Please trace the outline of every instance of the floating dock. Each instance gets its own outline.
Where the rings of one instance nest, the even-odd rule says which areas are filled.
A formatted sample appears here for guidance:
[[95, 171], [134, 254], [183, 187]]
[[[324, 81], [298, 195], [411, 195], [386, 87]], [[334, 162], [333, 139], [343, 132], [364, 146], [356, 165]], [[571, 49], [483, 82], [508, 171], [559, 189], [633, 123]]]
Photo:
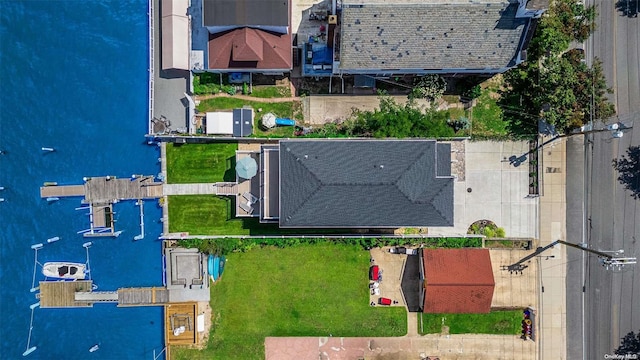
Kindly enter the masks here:
[[[121, 232], [115, 230], [113, 204], [125, 200], [135, 200], [141, 203], [145, 199], [156, 199], [163, 196], [163, 183], [154, 181], [154, 176], [133, 175], [129, 178], [118, 178], [111, 176], [84, 178], [84, 185], [57, 185], [57, 182], [47, 182], [40, 189], [41, 198], [48, 199], [66, 197], [84, 197], [82, 204], [88, 204], [90, 228], [82, 231], [84, 237], [118, 237]], [[141, 210], [141, 235], [144, 236], [142, 208]]]
[[154, 199], [162, 197], [163, 193], [162, 186], [163, 182], [155, 182], [153, 176], [141, 176], [134, 178], [118, 178], [111, 176], [86, 178], [84, 185], [64, 185], [42, 186], [40, 192], [42, 198], [53, 197], [76, 197], [83, 196], [84, 198], [82, 202], [86, 204], [107, 204], [116, 202], [122, 200]]
[[75, 294], [78, 291], [91, 291], [94, 283], [90, 280], [80, 280], [78, 281], [41, 281], [39, 284], [40, 293], [38, 295], [41, 308], [58, 308], [81, 307], [92, 307], [92, 302], [76, 301]]
[[117, 303], [118, 307], [137, 306], [156, 306], [168, 304], [169, 299], [168, 290], [163, 287], [127, 288], [121, 288], [116, 291], [93, 291], [93, 281], [89, 280], [81, 281], [43, 281], [39, 283], [39, 288], [40, 292], [38, 296], [41, 308], [68, 308], [91, 307], [96, 303]]

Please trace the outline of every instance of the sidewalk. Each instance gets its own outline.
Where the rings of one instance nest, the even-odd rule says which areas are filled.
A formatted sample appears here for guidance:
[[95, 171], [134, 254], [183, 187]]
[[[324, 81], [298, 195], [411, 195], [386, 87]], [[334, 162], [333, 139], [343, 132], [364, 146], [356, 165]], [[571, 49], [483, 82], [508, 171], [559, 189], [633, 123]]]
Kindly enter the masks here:
[[[537, 257], [535, 261], [539, 263], [540, 279], [540, 289], [538, 303], [539, 334], [538, 349], [539, 359], [566, 359], [566, 261], [566, 247], [558, 245], [543, 254], [545, 257]], [[566, 240], [566, 138], [562, 138], [545, 145], [540, 154], [540, 166], [539, 171], [543, 181], [539, 206], [540, 246], [545, 246], [556, 240]], [[547, 255], [554, 257], [545, 260]]]

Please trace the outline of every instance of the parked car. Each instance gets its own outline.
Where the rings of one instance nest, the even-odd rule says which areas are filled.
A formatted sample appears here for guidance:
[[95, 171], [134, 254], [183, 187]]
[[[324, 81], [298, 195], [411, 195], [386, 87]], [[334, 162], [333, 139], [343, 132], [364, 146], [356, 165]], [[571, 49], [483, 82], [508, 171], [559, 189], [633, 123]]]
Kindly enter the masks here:
[[418, 253], [418, 249], [409, 249], [405, 247], [394, 247], [389, 249], [389, 252], [394, 254], [398, 254], [417, 255]]

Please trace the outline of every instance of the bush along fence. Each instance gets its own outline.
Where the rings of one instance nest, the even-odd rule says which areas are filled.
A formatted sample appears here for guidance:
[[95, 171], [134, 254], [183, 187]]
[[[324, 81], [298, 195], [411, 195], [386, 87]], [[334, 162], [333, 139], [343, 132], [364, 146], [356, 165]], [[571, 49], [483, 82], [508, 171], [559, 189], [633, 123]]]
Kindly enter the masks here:
[[254, 248], [259, 247], [273, 246], [282, 248], [304, 244], [334, 243], [360, 246], [366, 250], [377, 247], [390, 246], [420, 246], [430, 248], [465, 248], [482, 247], [483, 243], [483, 237], [426, 237], [404, 238], [343, 238], [321, 237], [281, 237], [279, 238], [225, 238], [203, 239], [187, 239], [178, 241], [180, 245], [189, 248], [198, 248], [201, 252], [210, 254], [223, 255], [233, 252], [245, 252]]
[[537, 138], [529, 142], [529, 193], [530, 196], [536, 196], [540, 195], [539, 186], [540, 181], [538, 161], [539, 159], [538, 142]]

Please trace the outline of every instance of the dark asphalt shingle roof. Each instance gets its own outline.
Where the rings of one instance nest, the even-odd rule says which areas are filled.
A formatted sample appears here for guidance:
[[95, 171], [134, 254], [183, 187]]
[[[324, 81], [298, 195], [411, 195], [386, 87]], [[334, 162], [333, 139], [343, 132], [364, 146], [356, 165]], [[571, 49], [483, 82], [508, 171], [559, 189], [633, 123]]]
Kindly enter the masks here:
[[[453, 180], [450, 176], [450, 152], [444, 155], [436, 153], [447, 148], [439, 148], [433, 140], [404, 141], [400, 140], [288, 140], [280, 142], [280, 227], [391, 227], [414, 226], [453, 226]], [[435, 173], [438, 169], [444, 172], [443, 177]]]
[[246, 137], [251, 135], [253, 126], [253, 113], [252, 109], [240, 108], [242, 109], [233, 109], [233, 136], [238, 137]]
[[289, 18], [289, 0], [203, 0], [203, 8], [204, 26], [288, 26]]
[[344, 70], [355, 70], [380, 69], [384, 70], [405, 69], [433, 70], [442, 69], [497, 69], [507, 67], [516, 56], [528, 19], [515, 19], [518, 5], [505, 1], [483, 3], [478, 2], [443, 4], [426, 3], [412, 4], [380, 4], [344, 5], [342, 10], [340, 55], [341, 61], [340, 68]]

